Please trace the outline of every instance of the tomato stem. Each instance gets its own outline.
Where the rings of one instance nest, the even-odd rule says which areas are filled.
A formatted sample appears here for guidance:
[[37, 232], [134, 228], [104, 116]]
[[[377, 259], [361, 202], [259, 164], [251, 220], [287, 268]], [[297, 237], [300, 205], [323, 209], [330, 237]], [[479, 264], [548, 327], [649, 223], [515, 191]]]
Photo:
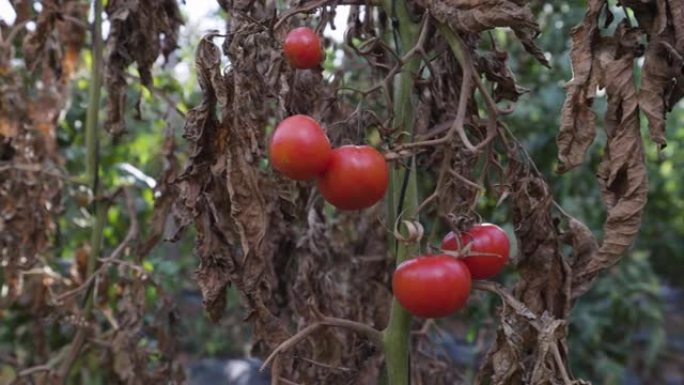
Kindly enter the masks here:
[[[102, 77], [103, 48], [102, 29], [102, 20], [103, 4], [102, 0], [94, 0], [94, 23], [92, 27], [92, 48], [91, 77], [89, 92], [89, 101], [86, 118], [86, 175], [93, 197], [93, 201], [91, 210], [94, 220], [91, 232], [90, 251], [88, 256], [85, 279], [91, 276], [94, 272], [101, 248], [103, 231], [106, 219], [107, 205], [99, 196], [99, 146], [98, 115], [100, 108]], [[77, 331], [70, 347], [69, 353], [60, 366], [57, 383], [62, 384], [66, 383], [72, 367], [77, 358], [86, 338], [87, 327], [81, 327]], [[92, 282], [86, 291], [84, 310], [85, 317], [90, 318], [93, 303], [93, 294], [94, 286]]]
[[[383, 337], [388, 383], [392, 385], [408, 385], [410, 381], [409, 361], [410, 343], [411, 316], [393, 297], [390, 313], [390, 317], [387, 328], [383, 332]], [[415, 158], [411, 157], [407, 165], [402, 167], [399, 162], [391, 169], [388, 202], [389, 223], [395, 223], [400, 216], [415, 220], [418, 201], [417, 180], [415, 166]], [[404, 63], [402, 70], [395, 80], [393, 100], [393, 127], [397, 133], [413, 137], [415, 112], [413, 100], [414, 79], [420, 65], [421, 59], [415, 56]], [[414, 23], [404, 0], [383, 0], [383, 7], [391, 18], [392, 37], [396, 42], [399, 57], [408, 52], [418, 43], [420, 29], [418, 24]], [[398, 265], [418, 252], [419, 243], [406, 244], [392, 239], [389, 245]]]

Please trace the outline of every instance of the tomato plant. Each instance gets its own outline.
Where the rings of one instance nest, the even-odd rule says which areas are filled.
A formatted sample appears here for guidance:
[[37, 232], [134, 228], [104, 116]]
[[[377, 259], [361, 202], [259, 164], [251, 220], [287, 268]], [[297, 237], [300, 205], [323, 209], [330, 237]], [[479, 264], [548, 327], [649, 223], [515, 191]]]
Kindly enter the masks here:
[[284, 53], [286, 58], [295, 68], [302, 69], [308, 69], [317, 67], [321, 63], [323, 56], [320, 39], [316, 33], [311, 29], [307, 27], [300, 27], [292, 30], [287, 34], [284, 44]]
[[508, 236], [504, 230], [494, 224], [483, 223], [474, 226], [464, 232], [457, 234], [453, 232], [449, 232], [444, 238], [441, 246], [443, 250], [464, 251], [463, 260], [470, 270], [473, 279], [484, 279], [493, 277], [500, 272], [509, 259], [510, 247]]
[[346, 145], [333, 150], [330, 162], [327, 169], [318, 179], [318, 188], [325, 199], [336, 207], [346, 210], [353, 210], [366, 208], [371, 206], [383, 198], [388, 186], [389, 178], [387, 164], [382, 154], [372, 147], [366, 145], [362, 146]]
[[321, 174], [326, 168], [331, 158], [332, 151], [329, 139], [319, 124], [311, 117], [304, 115], [293, 115], [280, 122], [276, 128], [272, 137], [269, 148], [270, 158], [274, 168], [291, 178], [297, 180], [307, 180]]
[[437, 318], [444, 317], [462, 308], [465, 304], [469, 296], [471, 288], [471, 274], [462, 260], [448, 255], [426, 255], [405, 261], [397, 267], [393, 276], [392, 285], [394, 294], [401, 305], [413, 315], [425, 318]]

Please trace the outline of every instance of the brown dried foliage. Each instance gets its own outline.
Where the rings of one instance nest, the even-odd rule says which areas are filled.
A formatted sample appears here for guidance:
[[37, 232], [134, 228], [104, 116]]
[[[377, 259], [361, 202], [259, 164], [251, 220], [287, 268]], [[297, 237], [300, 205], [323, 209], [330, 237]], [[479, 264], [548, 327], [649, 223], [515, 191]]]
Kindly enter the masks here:
[[[53, 215], [59, 212], [62, 189], [66, 176], [62, 169], [62, 160], [57, 151], [55, 130], [58, 118], [68, 99], [70, 81], [77, 64], [86, 33], [83, 23], [87, 10], [79, 1], [45, 1], [41, 12], [36, 17], [36, 29], [27, 34], [23, 27], [28, 16], [20, 12], [14, 25], [3, 28], [2, 35], [8, 39], [0, 42], [0, 143], [0, 260], [4, 269], [4, 279], [9, 285], [8, 301], [13, 302], [20, 293], [21, 281], [20, 271], [36, 266], [50, 245], [50, 238], [55, 230]], [[10, 60], [15, 59], [18, 48], [15, 44], [21, 37], [23, 41], [20, 55], [26, 64], [24, 68], [13, 67]], [[22, 83], [22, 72], [27, 72], [37, 81], [41, 81], [44, 85], [37, 90], [33, 84]]]
[[525, 49], [544, 65], [549, 66], [548, 62], [540, 48], [536, 46], [533, 40], [541, 31], [526, 1], [513, 0], [435, 0], [427, 2], [432, 15], [438, 20], [449, 23], [459, 31], [477, 34], [487, 30], [502, 27], [511, 28], [523, 45]]
[[125, 119], [127, 106], [126, 102], [128, 89], [126, 75], [129, 66], [136, 63], [142, 85], [151, 87], [152, 83], [151, 67], [162, 53], [166, 59], [177, 47], [178, 34], [182, 21], [178, 4], [176, 0], [112, 0], [107, 3], [106, 11], [110, 25], [110, 31], [107, 41], [105, 59], [106, 64], [105, 79], [105, 85], [108, 93], [107, 100], [107, 119], [104, 126], [113, 136], [119, 136], [126, 131]]
[[[322, 214], [322, 199], [313, 193], [312, 185], [294, 184], [260, 165], [266, 154], [266, 128], [276, 122], [273, 118], [296, 113], [319, 115], [325, 125], [340, 121], [349, 107], [332, 104], [336, 97], [333, 89], [325, 86], [318, 72], [296, 72], [283, 62], [280, 45], [285, 29], [276, 30], [276, 39], [271, 35], [272, 15], [265, 4], [255, 3], [248, 7], [234, 2], [228, 9], [233, 13], [223, 51], [232, 64], [225, 72], [222, 68], [222, 51], [212, 40], [216, 37], [210, 34], [200, 42], [196, 55], [196, 66], [204, 96], [203, 102], [189, 112], [184, 136], [190, 143], [190, 159], [177, 179], [180, 195], [175, 209], [181, 229], [193, 223], [197, 231], [196, 251], [201, 261], [196, 275], [210, 319], [219, 320], [225, 309], [227, 284], [235, 285], [242, 295], [248, 319], [254, 327], [255, 351], [265, 355], [298, 329], [325, 317], [353, 319], [380, 327], [385, 323], [390, 294], [387, 289], [390, 261], [384, 254], [384, 233], [373, 215], [341, 214], [334, 221]], [[281, 375], [302, 383], [349, 382], [359, 378], [359, 372], [367, 372], [366, 378], [376, 378], [379, 367], [378, 359], [369, 360], [375, 351], [362, 336], [343, 330], [326, 329], [315, 334], [314, 344], [300, 346], [278, 357], [274, 364], [283, 367]], [[355, 126], [363, 114], [347, 121]], [[337, 143], [346, 139], [332, 136]], [[320, 366], [321, 362], [339, 369]], [[369, 308], [364, 303], [379, 304]]]
[[[521, 276], [513, 291], [489, 282], [475, 283], [475, 288], [496, 293], [503, 301], [496, 340], [483, 363], [478, 380], [498, 385], [521, 384], [583, 384], [567, 370], [566, 322], [573, 305], [601, 270], [617, 262], [636, 236], [647, 191], [643, 144], [639, 132], [639, 110], [647, 116], [653, 141], [664, 146], [664, 115], [682, 95], [683, 6], [677, 1], [624, 1], [636, 14], [638, 27], [622, 21], [613, 36], [602, 36], [598, 22], [606, 1], [590, 0], [585, 18], [571, 33], [574, 77], [568, 84], [558, 137], [560, 173], [579, 166], [595, 138], [596, 124], [592, 105], [597, 87], [605, 88], [609, 104], [604, 123], [608, 141], [597, 174], [608, 214], [601, 242], [578, 220], [561, 211], [558, 217], [550, 188], [501, 119], [508, 111], [495, 104], [501, 100], [516, 101], [525, 91], [516, 84], [505, 53], [492, 44], [488, 52], [478, 42], [483, 31], [509, 27], [532, 56], [547, 66], [546, 58], [532, 40], [540, 31], [526, 3], [518, 0], [451, 0], [415, 2], [413, 10], [424, 10], [421, 40], [402, 59], [384, 39], [390, 22], [354, 5], [345, 36], [352, 52], [363, 57], [372, 69], [362, 72], [360, 81], [374, 84], [369, 90], [342, 90], [339, 75], [330, 83], [317, 71], [295, 71], [282, 60], [280, 43], [299, 15], [322, 7], [317, 27], [320, 31], [331, 20], [332, 10], [325, 1], [301, 4], [279, 18], [273, 1], [218, 1], [230, 15], [224, 46], [213, 44], [217, 34], [208, 34], [197, 44], [196, 63], [204, 100], [188, 113], [184, 136], [190, 145], [184, 170], [178, 171], [171, 136], [165, 143], [166, 166], [159, 189], [158, 208], [146, 240], [139, 242], [130, 190], [123, 191], [131, 223], [129, 234], [97, 267], [96, 278], [116, 264], [118, 281], [100, 281], [97, 287], [115, 286], [119, 303], [115, 310], [98, 303], [111, 326], [88, 322], [75, 298], [96, 279], [82, 276], [83, 266], [75, 266], [69, 281], [56, 278], [50, 286], [32, 281], [23, 285], [38, 287], [23, 304], [41, 316], [51, 309], [58, 318], [99, 338], [88, 341], [85, 348], [108, 356], [113, 383], [142, 384], [180, 383], [183, 375], [173, 361], [175, 314], [171, 303], [163, 302], [152, 325], [144, 323], [144, 285], [153, 283], [140, 267], [141, 259], [162, 238], [171, 209], [178, 226], [176, 240], [189, 225], [196, 227], [197, 279], [209, 317], [216, 322], [224, 314], [228, 284], [240, 291], [254, 333], [255, 353], [266, 355], [295, 333], [329, 318], [348, 319], [380, 329], [387, 325], [392, 261], [387, 251], [389, 227], [380, 207], [360, 213], [329, 213], [311, 184], [288, 181], [264, 166], [268, 129], [287, 114], [308, 113], [322, 121], [335, 145], [364, 140], [367, 128], [376, 127], [397, 166], [414, 154], [419, 171], [434, 178], [435, 189], [420, 206], [422, 215], [438, 215], [452, 229], [462, 229], [478, 219], [474, 209], [483, 191], [510, 202], [520, 251], [514, 262]], [[39, 254], [47, 248], [53, 225], [49, 207], [58, 207], [62, 175], [54, 142], [54, 125], [66, 99], [66, 88], [83, 40], [84, 10], [71, 1], [46, 2], [34, 33], [24, 37], [24, 54], [29, 68], [54, 86], [34, 100], [26, 98], [17, 74], [10, 66], [11, 49], [0, 50], [0, 75], [4, 80], [0, 97], [0, 192], [0, 230], [0, 250], [16, 298], [21, 268], [36, 266]], [[107, 10], [113, 28], [107, 44], [106, 73], [110, 133], [123, 134], [127, 67], [136, 62], [144, 85], [151, 85], [150, 67], [160, 53], [168, 56], [175, 47], [180, 19], [175, 1], [110, 1]], [[303, 342], [275, 356], [273, 374], [300, 383], [375, 384], [382, 364], [380, 351], [353, 328], [319, 328]], [[416, 135], [408, 142], [391, 122], [393, 78], [411, 57], [419, 57], [429, 76], [415, 83]], [[411, 353], [412, 383], [448, 384], [459, 380], [449, 360], [426, 351], [426, 340], [418, 337]], [[137, 345], [137, 337], [146, 330], [156, 334], [163, 358], [161, 366], [151, 366], [149, 352]], [[647, 36], [641, 86], [634, 84], [633, 63], [641, 53], [640, 36]], [[47, 383], [59, 380], [53, 368], [37, 367], [23, 372]], [[37, 347], [39, 362], [47, 362], [52, 352], [43, 344]], [[27, 247], [24, 257], [6, 256], [5, 249]], [[74, 13], [70, 19], [56, 17], [57, 4]], [[561, 252], [562, 243], [572, 247], [569, 256]], [[18, 9], [17, 24], [29, 18]], [[491, 96], [482, 79], [494, 84]], [[108, 195], [111, 204], [123, 194]], [[486, 102], [478, 107], [476, 93]]]
[[[666, 20], [676, 13], [666, 13], [666, 2], [625, 2], [634, 8], [640, 26], [632, 27], [627, 19], [620, 22], [613, 36], [601, 36], [599, 18], [606, 4], [602, 1], [589, 1], [585, 19], [572, 30], [572, 61], [574, 77], [568, 84], [558, 137], [560, 173], [580, 165], [596, 134], [596, 123], [592, 106], [597, 88], [605, 88], [608, 106], [604, 119], [607, 141], [603, 158], [596, 173], [607, 211], [603, 240], [599, 243], [587, 227], [561, 210], [561, 219], [566, 222], [567, 230], [562, 232], [552, 214], [552, 197], [546, 184], [537, 172], [526, 170], [516, 158], [517, 152], [509, 154], [509, 180], [512, 184], [514, 219], [520, 252], [516, 265], [521, 274], [521, 279], [513, 291], [514, 297], [499, 288], [491, 290], [500, 294], [504, 301], [497, 341], [484, 363], [479, 379], [494, 384], [577, 384], [585, 381], [575, 380], [567, 369], [566, 320], [575, 301], [590, 288], [593, 281], [600, 271], [617, 263], [637, 235], [648, 189], [644, 151], [640, 130], [639, 117], [640, 107], [649, 119], [652, 139], [659, 145], [664, 145], [663, 131], [666, 101], [671, 97], [661, 85], [679, 76], [666, 71], [677, 52], [655, 58], [655, 52], [661, 52], [663, 32], [684, 20]], [[637, 88], [634, 76], [634, 61], [644, 51], [640, 44], [643, 34], [648, 36], [647, 58], [651, 64], [644, 64], [640, 92]], [[558, 248], [562, 242], [572, 247], [571, 255], [563, 255]]]
[[[73, 181], [64, 169], [56, 138], [59, 117], [68, 106], [72, 78], [80, 63], [80, 57], [86, 40], [88, 3], [74, 0], [41, 1], [42, 11], [35, 13], [32, 1], [12, 2], [18, 15], [13, 26], [1, 24], [0, 57], [0, 260], [2, 267], [2, 281], [9, 289], [0, 302], [0, 317], [6, 311], [30, 319], [26, 332], [17, 332], [17, 345], [30, 333], [31, 353], [25, 357], [8, 356], [8, 363], [16, 368], [15, 384], [58, 384], [66, 381], [72, 364], [67, 362], [90, 355], [102, 362], [102, 372], [109, 375], [108, 384], [180, 384], [185, 380], [182, 368], [175, 362], [177, 317], [173, 304], [142, 267], [142, 259], [160, 239], [175, 190], [170, 181], [177, 172], [172, 135], [167, 138], [165, 150], [167, 165], [159, 187], [160, 197], [150, 232], [138, 226], [132, 191], [127, 188], [96, 197], [107, 204], [124, 204], [127, 209], [130, 228], [121, 244], [101, 258], [93, 276], [85, 277], [87, 259], [92, 258], [88, 244], [78, 250], [67, 274], [52, 268], [58, 263], [53, 251], [57, 215], [62, 214], [65, 186]], [[161, 49], [167, 56], [174, 48], [176, 25], [169, 27], [168, 15], [174, 15], [179, 22], [177, 4], [172, 0], [163, 5], [167, 13], [147, 13], [145, 25], [128, 25], [123, 33], [137, 36], [143, 32], [149, 35], [148, 24], [157, 25], [157, 40], [137, 41], [141, 46], [129, 47], [134, 58], [146, 58], [143, 78], [150, 78], [149, 68]], [[107, 322], [99, 322], [83, 310], [83, 294], [90, 292], [91, 283], [97, 293], [96, 310]], [[73, 333], [77, 336], [70, 344], [55, 346], [53, 330], [62, 330], [66, 338]], [[163, 301], [155, 306], [146, 303], [145, 296], [149, 286], [154, 286]], [[158, 348], [140, 345], [141, 335], [155, 336]], [[83, 348], [77, 357], [68, 357], [78, 351], [72, 347], [83, 343]], [[25, 27], [29, 21], [35, 21], [35, 28], [29, 32]], [[109, 69], [121, 64], [110, 56]], [[139, 234], [147, 234], [147, 239], [138, 245]], [[115, 293], [116, 305], [109, 303], [110, 293]], [[163, 43], [158, 42], [161, 31], [167, 36]], [[3, 365], [8, 352], [3, 349]], [[153, 318], [144, 316], [154, 311]]]

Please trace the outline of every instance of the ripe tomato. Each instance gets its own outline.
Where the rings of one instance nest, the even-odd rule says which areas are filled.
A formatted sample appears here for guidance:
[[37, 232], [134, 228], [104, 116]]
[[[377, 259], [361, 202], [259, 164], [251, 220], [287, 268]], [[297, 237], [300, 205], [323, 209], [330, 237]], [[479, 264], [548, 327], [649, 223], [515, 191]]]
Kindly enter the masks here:
[[[492, 277], [500, 272], [509, 259], [510, 245], [508, 237], [505, 231], [499, 227], [493, 224], [483, 223], [474, 226], [468, 230], [458, 235], [453, 232], [449, 232], [444, 238], [441, 246], [443, 250], [468, 250], [462, 259], [468, 267], [471, 273], [473, 279], [484, 279]], [[491, 254], [489, 255], [476, 255], [478, 254]], [[458, 240], [460, 238], [460, 248]]]
[[362, 146], [346, 145], [333, 150], [331, 159], [327, 169], [318, 179], [318, 188], [325, 199], [339, 209], [354, 210], [366, 208], [371, 206], [383, 198], [388, 186], [389, 178], [387, 164], [382, 154], [372, 147], [366, 145]]
[[330, 142], [320, 125], [311, 117], [304, 115], [294, 115], [285, 119], [278, 124], [272, 137], [269, 148], [270, 158], [274, 168], [291, 178], [297, 180], [307, 180], [321, 174], [327, 167], [331, 158], [332, 151]]
[[323, 53], [320, 40], [318, 36], [312, 29], [305, 27], [300, 27], [292, 30], [287, 34], [284, 43], [284, 52], [286, 59], [296, 68], [303, 69], [316, 68], [321, 62], [323, 57]]
[[444, 317], [462, 308], [468, 299], [471, 289], [471, 274], [462, 260], [446, 255], [426, 255], [405, 261], [397, 267], [393, 275], [392, 284], [394, 295], [402, 306], [412, 314], [424, 318], [437, 318]]

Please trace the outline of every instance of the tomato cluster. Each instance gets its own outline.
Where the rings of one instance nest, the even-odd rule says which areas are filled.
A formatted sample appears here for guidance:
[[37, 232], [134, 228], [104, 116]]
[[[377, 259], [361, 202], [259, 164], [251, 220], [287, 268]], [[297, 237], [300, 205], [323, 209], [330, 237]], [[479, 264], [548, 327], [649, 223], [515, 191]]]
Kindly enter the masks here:
[[465, 305], [471, 289], [472, 279], [483, 279], [492, 277], [500, 272], [508, 260], [510, 249], [509, 240], [506, 232], [496, 225], [484, 223], [476, 225], [461, 233], [449, 232], [442, 241], [442, 249], [456, 255], [429, 255], [421, 256], [405, 261], [398, 266], [393, 275], [392, 285], [394, 294], [400, 304], [413, 315], [425, 318], [438, 318], [447, 316], [460, 309]]
[[[318, 122], [306, 115], [293, 115], [280, 122], [274, 131], [269, 148], [271, 163], [275, 169], [294, 180], [308, 180], [317, 177], [317, 186], [324, 198], [339, 209], [348, 210], [356, 210], [369, 207], [383, 198], [389, 183], [388, 167], [382, 154], [372, 147], [348, 145], [332, 149], [328, 138]], [[297, 69], [306, 69], [318, 67], [323, 57], [319, 38], [313, 30], [301, 26], [289, 32], [284, 43], [284, 56]]]
[[[269, 149], [271, 162], [274, 168], [292, 179], [301, 180], [317, 179], [317, 186], [323, 197], [339, 209], [354, 210], [370, 207], [384, 197], [389, 183], [388, 169], [384, 156], [372, 147], [348, 145], [333, 149], [328, 138], [318, 122], [306, 115], [293, 115], [278, 124], [272, 137]], [[469, 296], [473, 279], [486, 279], [498, 274], [508, 261], [510, 249], [508, 237], [502, 229], [494, 224], [478, 224], [462, 233], [449, 232], [442, 241], [442, 249], [446, 253], [439, 255], [424, 255], [403, 262], [395, 270], [392, 281], [394, 295], [402, 306], [414, 315], [425, 318], [445, 317], [463, 307]], [[297, 69], [311, 69], [319, 66], [323, 58], [320, 40], [315, 31], [302, 26], [289, 32], [284, 43], [284, 54], [289, 63]]]

